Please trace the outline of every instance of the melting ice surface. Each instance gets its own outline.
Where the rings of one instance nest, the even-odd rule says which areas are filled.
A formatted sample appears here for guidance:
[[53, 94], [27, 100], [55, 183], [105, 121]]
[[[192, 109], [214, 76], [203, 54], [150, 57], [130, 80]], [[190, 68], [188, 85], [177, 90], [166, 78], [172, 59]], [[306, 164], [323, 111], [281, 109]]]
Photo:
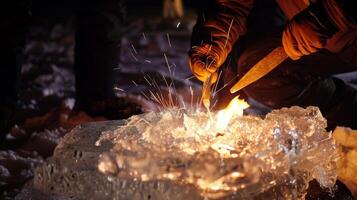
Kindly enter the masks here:
[[[206, 113], [202, 112], [189, 113], [181, 110], [168, 110], [157, 113], [151, 113], [131, 117], [126, 125], [120, 127], [116, 130], [105, 132], [95, 145], [100, 145], [104, 142], [109, 142], [113, 144], [113, 148], [108, 152], [103, 153], [98, 164], [98, 169], [105, 174], [142, 181], [157, 180], [168, 180], [181, 184], [193, 185], [204, 196], [210, 198], [222, 198], [230, 196], [234, 196], [245, 199], [270, 197], [266, 199], [304, 199], [309, 180], [316, 179], [322, 187], [332, 188], [337, 178], [336, 164], [337, 156], [334, 142], [330, 133], [325, 131], [326, 121], [322, 116], [318, 108], [312, 107], [305, 109], [298, 107], [292, 107], [273, 111], [263, 118], [252, 116], [234, 116], [225, 131], [217, 131]], [[218, 114], [212, 113], [214, 119]]]

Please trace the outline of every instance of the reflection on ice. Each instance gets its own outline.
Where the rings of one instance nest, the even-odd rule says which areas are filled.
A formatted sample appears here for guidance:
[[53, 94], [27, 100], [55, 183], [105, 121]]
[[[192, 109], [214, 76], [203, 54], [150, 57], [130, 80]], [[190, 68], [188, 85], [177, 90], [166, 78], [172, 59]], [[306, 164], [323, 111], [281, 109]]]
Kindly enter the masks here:
[[[336, 164], [337, 155], [334, 142], [330, 133], [325, 131], [326, 122], [317, 108], [311, 107], [304, 109], [297, 107], [272, 111], [263, 119], [258, 117], [234, 115], [223, 132], [214, 126], [206, 113], [198, 112], [192, 113], [180, 110], [168, 110], [158, 113], [150, 113], [130, 118], [127, 124], [114, 131], [109, 131], [102, 135], [95, 145], [99, 146], [104, 142], [113, 142], [113, 148], [108, 152], [102, 154], [97, 168], [103, 173], [142, 181], [157, 180], [167, 180], [182, 184], [187, 184], [195, 186], [203, 196], [214, 198], [235, 195], [246, 198], [260, 197], [269, 194], [270, 198], [278, 197], [286, 199], [303, 199], [309, 181], [315, 179], [324, 187], [332, 188], [337, 177]], [[217, 117], [218, 113], [212, 113], [213, 117]]]

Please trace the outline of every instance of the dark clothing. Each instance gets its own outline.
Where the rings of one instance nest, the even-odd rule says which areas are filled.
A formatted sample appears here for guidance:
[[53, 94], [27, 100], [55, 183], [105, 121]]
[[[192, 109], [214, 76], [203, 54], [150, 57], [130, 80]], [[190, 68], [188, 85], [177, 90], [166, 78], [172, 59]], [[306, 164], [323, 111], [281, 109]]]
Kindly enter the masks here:
[[[340, 80], [332, 76], [336, 74], [355, 71], [357, 70], [357, 40], [353, 44], [347, 47], [342, 51], [336, 54], [330, 52], [325, 50], [303, 57], [296, 61], [288, 59], [267, 75], [244, 89], [242, 95], [246, 95], [271, 108], [289, 107], [296, 105], [305, 107], [311, 105], [318, 106], [328, 121], [329, 128], [333, 128], [337, 125], [357, 128], [357, 91]], [[222, 67], [231, 69], [234, 74], [239, 74], [235, 81], [231, 81], [230, 85], [225, 88], [229, 88], [261, 59], [275, 48], [281, 45], [281, 31], [282, 27], [276, 26], [275, 31], [267, 33], [258, 27], [252, 32], [248, 28], [248, 34], [239, 40], [234, 46], [225, 63]], [[258, 15], [263, 13], [264, 16], [274, 16], [264, 11], [267, 11], [256, 9], [253, 15]], [[251, 24], [260, 24], [262, 23], [252, 18]], [[228, 91], [221, 93], [222, 98], [226, 98]], [[272, 19], [268, 17], [270, 21], [279, 21], [281, 18]], [[249, 34], [250, 33], [260, 33], [261, 34]], [[229, 81], [231, 79], [226, 79], [225, 82]]]
[[[346, 54], [357, 55], [357, 43], [339, 54], [333, 54], [326, 51], [322, 51], [306, 57], [304, 57], [297, 61], [287, 60], [266, 76], [249, 86], [243, 90], [246, 95], [271, 108], [275, 108], [288, 107], [296, 105], [303, 106], [310, 106], [308, 105], [318, 106], [328, 121], [330, 128], [337, 125], [357, 128], [357, 91], [349, 86], [345, 85], [342, 81], [332, 77], [335, 74], [354, 71], [357, 69], [357, 65], [356, 60], [352, 62], [344, 57]], [[248, 44], [246, 48], [239, 57], [237, 64], [239, 77], [241, 77], [257, 62], [280, 44], [280, 38], [265, 38]]]
[[0, 106], [14, 106], [17, 94], [17, 90], [23, 55], [22, 55], [25, 42], [25, 38], [28, 28], [29, 18], [28, 9], [28, 5], [25, 1], [17, 0], [7, 6], [1, 5], [0, 8], [0, 76]]
[[[352, 30], [353, 34], [345, 34], [351, 28], [356, 29], [356, 23], [357, 19], [356, 14], [351, 10], [356, 10], [356, 5], [354, 0], [321, 0], [315, 1], [294, 0], [207, 0], [201, 12], [198, 16], [197, 22], [193, 29], [190, 54], [191, 60], [193, 55], [197, 55], [202, 51], [200, 47], [205, 51], [206, 46], [209, 46], [210, 51], [214, 52], [215, 68], [219, 67], [223, 64], [234, 45], [242, 36], [256, 31], [249, 26], [254, 26], [261, 27], [258, 32], [263, 35], [275, 25], [277, 21], [270, 20], [277, 13], [269, 11], [281, 10], [289, 21], [288, 26], [291, 29], [287, 35], [285, 44], [290, 43], [292, 47], [300, 47], [292, 51], [296, 53], [303, 50], [305, 51], [299, 54], [307, 55], [307, 52], [316, 52], [318, 47], [323, 46], [327, 43], [326, 47], [331, 51], [336, 52], [340, 50], [350, 43], [350, 41], [357, 38], [357, 30]], [[258, 20], [253, 24], [248, 19], [253, 16]], [[330, 27], [325, 30], [326, 26], [331, 24], [335, 25], [332, 32]], [[194, 73], [198, 78], [202, 72], [193, 70]], [[312, 19], [307, 16], [314, 15]], [[336, 34], [334, 28], [339, 30]], [[291, 50], [287, 52], [290, 57]], [[315, 12], [317, 7], [320, 12]], [[260, 9], [263, 12], [255, 12]], [[297, 15], [298, 19], [293, 18]], [[300, 13], [304, 16], [298, 16]], [[331, 33], [334, 33], [332, 37]]]
[[[76, 88], [77, 99], [76, 104], [79, 109], [87, 109], [91, 103], [114, 97], [114, 82], [113, 71], [119, 63], [121, 34], [120, 27], [123, 21], [124, 11], [122, 0], [77, 0], [67, 4], [67, 6], [72, 6], [71, 10], [75, 10], [77, 19], [75, 54], [75, 66]], [[0, 110], [7, 110], [6, 114], [0, 112], [0, 121], [9, 121], [12, 112], [8, 112], [9, 108], [13, 110], [16, 104], [17, 91], [22, 62], [23, 52], [27, 30], [30, 24], [30, 0], [14, 0], [0, 5], [0, 101]], [[4, 129], [0, 122], [0, 135]]]
[[75, 67], [76, 89], [76, 102], [77, 108], [86, 110], [93, 102], [101, 101], [114, 98], [114, 69], [118, 67], [119, 63], [120, 53], [121, 31], [120, 24], [122, 24], [124, 19], [124, 11], [121, 0], [108, 0], [104, 1], [92, 0], [88, 2], [82, 2], [82, 5], [88, 6], [79, 10], [77, 14], [77, 26], [75, 38], [76, 39], [75, 52]]
[[3, 132], [8, 130], [10, 126], [12, 117], [16, 103], [17, 91], [23, 56], [23, 50], [25, 42], [25, 38], [28, 27], [29, 17], [28, 12], [28, 5], [26, 0], [16, 0], [7, 5], [1, 4], [0, 7], [0, 141], [3, 136]]

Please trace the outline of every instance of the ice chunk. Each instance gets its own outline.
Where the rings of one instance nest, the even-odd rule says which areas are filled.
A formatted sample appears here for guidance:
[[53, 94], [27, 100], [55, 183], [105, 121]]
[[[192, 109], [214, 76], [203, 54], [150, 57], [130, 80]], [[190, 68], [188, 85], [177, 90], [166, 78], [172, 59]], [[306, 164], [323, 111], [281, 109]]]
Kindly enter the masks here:
[[[224, 132], [218, 132], [214, 123], [206, 113], [185, 111], [175, 109], [149, 113], [132, 117], [127, 120], [89, 124], [78, 127], [65, 136], [54, 152], [54, 156], [37, 168], [33, 184], [35, 189], [47, 194], [84, 199], [171, 199], [175, 200], [232, 199], [256, 200], [261, 199], [304, 199], [309, 181], [315, 178], [323, 187], [332, 188], [337, 177], [336, 164], [337, 154], [335, 144], [331, 134], [325, 130], [326, 122], [317, 108], [311, 107], [305, 108], [293, 107], [273, 111], [264, 118], [249, 116], [234, 116]], [[212, 113], [212, 118], [216, 117], [217, 113]]]
[[[181, 183], [194, 185], [203, 196], [212, 197], [223, 197], [237, 193], [241, 195], [254, 197], [271, 189], [278, 191], [287, 199], [299, 199], [304, 197], [309, 180], [316, 179], [324, 187], [332, 188], [337, 177], [336, 164], [337, 155], [331, 133], [325, 132], [326, 122], [317, 108], [311, 107], [304, 109], [297, 107], [272, 111], [265, 119], [249, 116], [240, 117], [236, 116], [231, 122], [225, 133], [218, 133], [212, 125], [206, 113], [182, 113], [176, 110], [164, 111], [151, 117], [131, 118], [127, 126], [120, 127], [118, 130], [108, 133], [114, 146], [110, 151], [103, 153], [98, 166], [107, 166], [100, 171], [111, 174], [116, 171], [115, 175], [119, 177], [125, 177], [129, 174], [133, 178], [144, 181], [151, 180], [169, 180]], [[133, 124], [137, 127], [139, 136], [131, 137], [131, 128]], [[108, 155], [114, 159], [107, 159]]]

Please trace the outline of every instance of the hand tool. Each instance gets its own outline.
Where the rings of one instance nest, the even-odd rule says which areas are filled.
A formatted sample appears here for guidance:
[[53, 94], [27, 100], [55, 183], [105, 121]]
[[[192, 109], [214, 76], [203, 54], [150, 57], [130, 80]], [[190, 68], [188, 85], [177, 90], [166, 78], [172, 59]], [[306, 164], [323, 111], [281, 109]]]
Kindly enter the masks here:
[[258, 80], [267, 74], [274, 69], [280, 64], [288, 57], [283, 48], [283, 47], [280, 46], [276, 48], [266, 56], [257, 63], [230, 89], [230, 93], [234, 93], [244, 88], [254, 82]]
[[205, 81], [203, 82], [202, 91], [202, 102], [205, 108], [209, 111], [210, 106], [211, 94], [211, 87], [212, 75], [209, 75]]

